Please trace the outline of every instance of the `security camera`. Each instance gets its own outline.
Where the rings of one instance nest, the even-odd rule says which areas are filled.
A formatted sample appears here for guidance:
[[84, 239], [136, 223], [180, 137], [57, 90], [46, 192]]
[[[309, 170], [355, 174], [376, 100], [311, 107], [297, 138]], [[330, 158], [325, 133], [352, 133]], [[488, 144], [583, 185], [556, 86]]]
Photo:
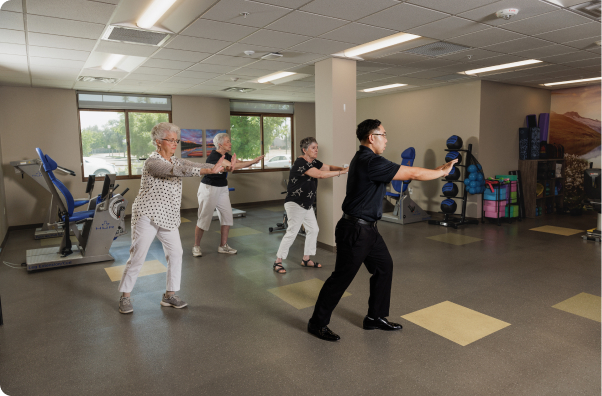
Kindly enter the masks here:
[[515, 8], [509, 8], [507, 9], [503, 9], [496, 12], [496, 17], [499, 18], [503, 19], [508, 20], [513, 16], [518, 14], [519, 10]]

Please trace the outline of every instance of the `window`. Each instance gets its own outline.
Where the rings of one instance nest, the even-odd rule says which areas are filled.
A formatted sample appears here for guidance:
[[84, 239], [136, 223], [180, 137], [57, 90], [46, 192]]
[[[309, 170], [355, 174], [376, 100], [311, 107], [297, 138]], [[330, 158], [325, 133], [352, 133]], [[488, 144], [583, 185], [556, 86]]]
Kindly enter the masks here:
[[141, 177], [144, 161], [155, 149], [151, 141], [151, 131], [153, 126], [161, 122], [171, 122], [171, 111], [151, 110], [158, 107], [171, 109], [171, 98], [160, 97], [132, 96], [113, 94], [109, 95], [94, 93], [78, 93], [83, 179], [86, 180], [88, 175], [103, 176], [108, 173], [116, 174], [118, 179], [137, 178]]

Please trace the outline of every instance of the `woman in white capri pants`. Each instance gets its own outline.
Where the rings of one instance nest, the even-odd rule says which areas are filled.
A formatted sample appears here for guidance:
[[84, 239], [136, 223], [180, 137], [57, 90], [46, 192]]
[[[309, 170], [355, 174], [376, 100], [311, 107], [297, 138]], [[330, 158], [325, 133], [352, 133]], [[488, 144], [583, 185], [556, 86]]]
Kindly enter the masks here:
[[197, 163], [177, 158], [173, 156], [180, 141], [178, 137], [180, 130], [176, 125], [164, 122], [154, 126], [152, 130], [152, 143], [157, 147], [157, 151], [151, 154], [144, 164], [140, 190], [132, 206], [132, 242], [130, 253], [118, 290], [123, 293], [119, 303], [119, 312], [126, 314], [133, 312], [130, 295], [151, 244], [156, 236], [161, 241], [167, 262], [167, 286], [160, 305], [182, 308], [188, 305], [174, 293], [180, 289], [182, 257], [183, 252], [178, 228], [181, 221], [180, 213], [182, 194], [182, 177], [191, 177], [218, 173], [223, 170], [223, 157], [214, 164]]
[[[192, 250], [193, 256], [198, 257], [202, 256], [200, 244], [204, 231], [209, 230], [214, 211], [217, 209], [221, 227], [221, 240], [217, 252], [224, 254], [235, 254], [238, 252], [227, 244], [229, 229], [233, 224], [233, 220], [232, 209], [229, 197], [229, 192], [227, 180], [227, 173], [206, 175], [200, 183], [197, 195], [199, 204], [197, 225], [195, 229], [195, 244]], [[232, 171], [250, 166], [260, 161], [264, 156], [259, 156], [252, 160], [244, 162], [237, 162], [236, 158], [236, 154], [232, 155], [228, 153], [232, 148], [232, 144], [229, 136], [225, 133], [220, 133], [214, 136], [213, 142], [216, 148], [207, 158], [206, 163], [211, 164], [215, 164], [222, 157], [224, 157], [224, 166], [229, 167]]]
[[303, 224], [306, 234], [303, 259], [301, 265], [306, 267], [321, 268], [320, 264], [311, 260], [310, 256], [316, 253], [317, 236], [319, 230], [313, 208], [313, 204], [316, 198], [317, 180], [338, 176], [347, 173], [349, 169], [325, 164], [317, 160], [318, 150], [318, 143], [314, 137], [306, 137], [300, 143], [300, 147], [303, 153], [292, 165], [287, 188], [287, 194], [284, 205], [288, 219], [288, 227], [279, 247], [276, 260], [273, 265], [274, 271], [281, 274], [286, 273], [281, 261], [287, 257], [289, 250]]

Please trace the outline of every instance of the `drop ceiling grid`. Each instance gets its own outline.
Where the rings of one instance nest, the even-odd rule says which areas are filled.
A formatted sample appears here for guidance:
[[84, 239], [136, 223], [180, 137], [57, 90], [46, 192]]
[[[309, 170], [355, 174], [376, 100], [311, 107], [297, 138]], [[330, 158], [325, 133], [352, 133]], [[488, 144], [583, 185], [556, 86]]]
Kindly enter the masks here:
[[[337, 30], [355, 32], [354, 26], [369, 36], [369, 29], [375, 29], [377, 38], [400, 30], [372, 26], [364, 22], [371, 21], [384, 25], [387, 21], [380, 23], [377, 16], [396, 15], [405, 10], [403, 20], [418, 25], [410, 30], [423, 29], [426, 38], [430, 24], [434, 35], [451, 42], [471, 42], [475, 47], [464, 54], [450, 55], [435, 60], [451, 60], [465, 64], [467, 69], [490, 63], [530, 57], [530, 51], [539, 51], [552, 62], [556, 59], [577, 73], [591, 70], [598, 64], [599, 48], [591, 47], [584, 35], [599, 34], [600, 23], [545, 3], [535, 5], [519, 0], [526, 12], [509, 21], [490, 20], [491, 14], [508, 2], [465, 0], [449, 5], [433, 0], [413, 0], [403, 3], [387, 0], [369, 2], [352, 0], [278, 1], [261, 1], [221, 0], [191, 23], [151, 57], [135, 72], [160, 74], [165, 67], [172, 68], [173, 78], [184, 79], [178, 74], [204, 65], [227, 67], [221, 75], [235, 74], [240, 69], [239, 75], [256, 74], [261, 71], [296, 69], [295, 63], [283, 57], [281, 64], [271, 61], [270, 68], [255, 66], [258, 56], [249, 62], [246, 58], [234, 61], [232, 66], [217, 65], [213, 63], [225, 63], [225, 58], [217, 58], [218, 54], [241, 55], [242, 49], [249, 46], [267, 52], [276, 48], [286, 53], [300, 53], [303, 60], [298, 66], [313, 64], [316, 60], [327, 58], [332, 53], [376, 38], [357, 39], [345, 43], [345, 35]], [[91, 45], [99, 39], [108, 10], [116, 7], [105, 3], [75, 0], [30, 1], [35, 7], [27, 10], [29, 42], [32, 47], [32, 63], [38, 76], [46, 58], [49, 67], [60, 68], [62, 63], [71, 69], [62, 75], [70, 75]], [[386, 61], [380, 69], [368, 70], [358, 68], [358, 77], [373, 72], [405, 67], [417, 76], [438, 76], [446, 70], [435, 62], [421, 58], [411, 62]], [[286, 29], [287, 21], [294, 21], [293, 15], [303, 15], [314, 21], [338, 21], [335, 25], [307, 35], [302, 35], [302, 24]], [[266, 40], [252, 38], [275, 30], [290, 30], [292, 36], [303, 36], [304, 40], [297, 44], [282, 40], [265, 47]], [[237, 16], [232, 17], [232, 9], [228, 9], [227, 4], [248, 6], [252, 9], [264, 11], [261, 20], [245, 21]], [[224, 41], [225, 36], [201, 37], [212, 35], [201, 25], [201, 21], [214, 26], [216, 31], [224, 24], [222, 31], [234, 30], [238, 32]], [[454, 34], [453, 26], [472, 26], [477, 32]], [[88, 2], [105, 11], [92, 16], [86, 14]], [[481, 53], [480, 58], [467, 62], [466, 55], [472, 51]], [[173, 59], [178, 53], [160, 55], [162, 51], [179, 51], [182, 57]], [[17, 14], [22, 10], [14, 8], [1, 13]], [[47, 76], [61, 74], [56, 70], [48, 69]], [[65, 14], [60, 10], [74, 4]], [[14, 32], [12, 40], [18, 41], [18, 35]], [[489, 35], [490, 41], [478, 39]], [[10, 52], [0, 45], [0, 52]], [[562, 39], [567, 45], [556, 44]], [[170, 83], [169, 88], [180, 87]], [[207, 51], [200, 55], [199, 49]], [[442, 83], [426, 79], [432, 83]]]

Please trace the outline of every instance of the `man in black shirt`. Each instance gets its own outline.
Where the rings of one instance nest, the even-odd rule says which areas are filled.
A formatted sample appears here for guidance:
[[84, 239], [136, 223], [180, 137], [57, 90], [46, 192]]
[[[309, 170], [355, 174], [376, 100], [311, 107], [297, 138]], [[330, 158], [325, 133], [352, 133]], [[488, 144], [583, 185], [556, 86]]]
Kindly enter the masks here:
[[382, 217], [382, 201], [385, 194], [387, 184], [394, 180], [432, 180], [448, 175], [456, 159], [433, 170], [423, 168], [402, 166], [389, 161], [381, 156], [387, 146], [386, 131], [379, 120], [368, 119], [359, 124], [356, 133], [361, 144], [350, 165], [345, 197], [342, 207], [344, 213], [335, 230], [335, 239], [337, 250], [335, 269], [321, 290], [312, 316], [308, 324], [308, 332], [326, 341], [336, 341], [341, 338], [328, 328], [331, 315], [343, 294], [352, 281], [363, 262], [372, 276], [370, 280], [370, 293], [368, 313], [363, 322], [363, 329], [400, 330], [403, 326], [388, 321], [392, 278], [393, 262], [386, 245], [378, 231], [376, 222]]

